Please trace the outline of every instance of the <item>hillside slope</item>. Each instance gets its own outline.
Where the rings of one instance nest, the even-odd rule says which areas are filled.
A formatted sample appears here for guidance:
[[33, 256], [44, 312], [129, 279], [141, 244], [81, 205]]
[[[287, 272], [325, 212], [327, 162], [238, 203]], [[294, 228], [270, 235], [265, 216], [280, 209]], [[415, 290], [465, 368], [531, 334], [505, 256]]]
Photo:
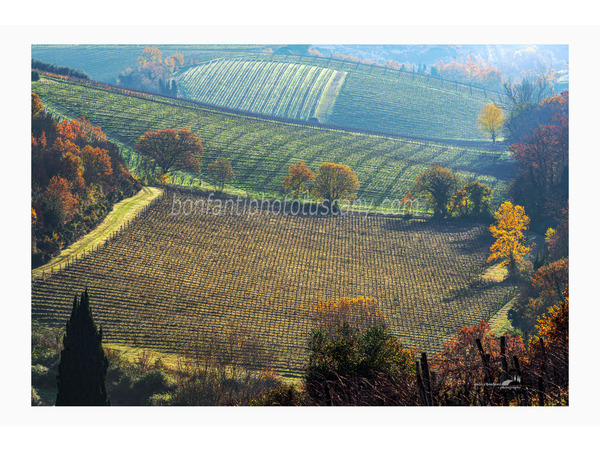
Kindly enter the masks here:
[[[313, 56], [266, 54], [262, 52], [265, 46], [222, 45], [158, 45], [163, 54], [182, 53], [187, 65], [191, 60], [194, 64], [173, 75], [181, 85], [179, 96], [212, 104], [265, 114], [306, 120], [313, 116], [327, 123], [418, 138], [449, 139], [475, 141], [489, 139], [477, 126], [477, 117], [485, 103], [501, 101], [500, 94], [431, 77], [374, 66]], [[79, 45], [73, 46], [33, 45], [32, 56], [40, 60], [81, 69], [88, 73], [97, 81], [115, 83], [118, 75], [128, 67], [135, 67], [144, 45]], [[324, 91], [320, 92], [318, 87], [327, 87], [326, 74], [333, 72], [344, 75], [335, 78], [328, 95], [322, 95], [321, 108], [313, 108]], [[286, 76], [282, 67], [301, 67], [309, 76]], [[248, 71], [249, 66], [263, 64], [263, 69]], [[223, 61], [229, 61], [229, 68], [225, 71]], [[280, 103], [270, 102], [272, 98], [281, 99]], [[241, 64], [246, 72], [239, 72]]]
[[313, 57], [248, 55], [235, 60], [225, 59], [193, 67], [178, 75], [182, 97], [215, 105], [283, 117], [307, 119], [311, 114], [297, 114], [296, 110], [257, 107], [252, 103], [266, 90], [285, 93], [288, 97], [287, 102], [299, 104], [304, 101], [306, 90], [296, 88], [307, 81], [306, 76], [280, 76], [283, 67], [292, 65], [317, 75], [317, 69], [344, 73], [342, 82], [335, 87], [330, 113], [319, 115], [321, 122], [379, 132], [390, 133], [419, 138], [448, 139], [475, 141], [489, 139], [477, 126], [477, 119], [484, 104], [500, 100], [498, 94], [430, 77], [372, 66]]
[[329, 161], [346, 164], [356, 171], [361, 186], [358, 196], [377, 207], [386, 199], [402, 198], [410, 189], [418, 173], [436, 164], [447, 166], [467, 180], [477, 179], [495, 189], [495, 202], [503, 201], [506, 191], [506, 183], [512, 174], [512, 167], [502, 146], [470, 146], [357, 133], [255, 118], [203, 108], [173, 99], [150, 96], [146, 98], [133, 97], [121, 92], [107, 91], [70, 82], [43, 77], [39, 82], [32, 83], [32, 88], [54, 112], [67, 117], [85, 117], [102, 128], [110, 137], [125, 147], [124, 153], [133, 171], [137, 170], [137, 158], [131, 151], [136, 140], [147, 131], [186, 126], [199, 135], [204, 145], [204, 165], [219, 157], [229, 158], [237, 175], [233, 185], [252, 191], [280, 194], [283, 180], [290, 166], [302, 159], [315, 171], [321, 163]]
[[[207, 346], [218, 348], [227, 343], [227, 329], [244, 330], [244, 335], [257, 340], [258, 354], [232, 348], [232, 354], [240, 363], [263, 368], [271, 367], [281, 375], [300, 375], [306, 360], [306, 348], [312, 324], [310, 306], [319, 300], [366, 295], [376, 298], [393, 331], [406, 345], [430, 352], [436, 351], [463, 326], [472, 326], [493, 316], [514, 293], [514, 284], [480, 281], [492, 239], [485, 225], [371, 216], [366, 218], [357, 215], [323, 218], [263, 214], [249, 217], [226, 214], [172, 215], [173, 193], [151, 207], [106, 246], [59, 273], [32, 283], [32, 321], [50, 326], [63, 326], [72, 305], [72, 293], [88, 289], [94, 302], [94, 317], [102, 326], [106, 343], [136, 346], [180, 354]], [[186, 197], [195, 203], [197, 197]]]
[[322, 103], [333, 104], [338, 90], [336, 80], [343, 79], [345, 73], [309, 65], [262, 61], [223, 59], [188, 68], [177, 76], [178, 85], [181, 93], [187, 98], [204, 103], [266, 115], [305, 120], [315, 117], [325, 122], [325, 108], [320, 108]]
[[[106, 83], [115, 83], [118, 75], [127, 68], [136, 66], [138, 59], [146, 45], [83, 45], [31, 45], [32, 58], [46, 62], [81, 69], [90, 75], [94, 80]], [[166, 56], [176, 52], [182, 53], [186, 61], [193, 59], [197, 63], [227, 56], [233, 57], [242, 56], [252, 51], [259, 51], [263, 46], [241, 45], [167, 45], [156, 45]]]

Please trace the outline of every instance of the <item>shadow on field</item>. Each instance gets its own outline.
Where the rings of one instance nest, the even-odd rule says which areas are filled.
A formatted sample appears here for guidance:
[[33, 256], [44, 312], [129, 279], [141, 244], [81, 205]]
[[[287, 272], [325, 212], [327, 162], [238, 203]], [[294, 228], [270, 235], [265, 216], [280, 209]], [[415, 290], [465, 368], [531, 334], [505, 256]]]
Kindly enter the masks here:
[[429, 231], [438, 234], [452, 234], [469, 231], [475, 228], [482, 228], [482, 236], [489, 225], [484, 222], [477, 222], [465, 219], [449, 219], [417, 218], [406, 219], [400, 216], [386, 216], [382, 223], [382, 227], [387, 230], [396, 231], [413, 232], [420, 232]]
[[[474, 279], [464, 288], [454, 289], [449, 292], [442, 300], [443, 303], [465, 302], [469, 303], [475, 300], [483, 300], [483, 298], [488, 296], [492, 290], [497, 291], [508, 292], [505, 296], [512, 296], [517, 287], [514, 281], [506, 279], [501, 282], [489, 281], [478, 279]], [[504, 303], [509, 300], [507, 297]]]

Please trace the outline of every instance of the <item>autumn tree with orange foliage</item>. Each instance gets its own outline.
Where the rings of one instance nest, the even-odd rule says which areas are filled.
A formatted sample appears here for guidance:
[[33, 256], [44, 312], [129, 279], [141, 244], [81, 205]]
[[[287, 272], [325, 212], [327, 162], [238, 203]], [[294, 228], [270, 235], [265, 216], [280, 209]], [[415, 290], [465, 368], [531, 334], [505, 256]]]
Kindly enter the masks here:
[[532, 355], [532, 370], [538, 381], [538, 391], [539, 405], [568, 405], [569, 385], [569, 295], [567, 287], [563, 293], [564, 299], [549, 308], [545, 316], [540, 318], [537, 325], [537, 335], [531, 338], [529, 345]]
[[337, 207], [337, 203], [343, 200], [353, 200], [357, 197], [357, 193], [360, 186], [357, 175], [353, 172], [349, 166], [330, 162], [326, 162], [321, 164], [318, 170], [313, 183], [312, 194], [318, 199], [326, 200], [331, 206], [333, 212]]
[[218, 186], [218, 190], [221, 191], [223, 190], [225, 184], [235, 178], [235, 174], [230, 161], [224, 158], [220, 157], [215, 160], [208, 165], [207, 170], [208, 175], [211, 180]]
[[78, 201], [72, 194], [67, 180], [59, 176], [54, 176], [46, 189], [45, 196], [47, 200], [57, 207], [57, 213], [59, 218], [56, 224], [61, 225], [72, 218], [73, 214], [77, 211], [77, 207]]
[[508, 147], [515, 162], [516, 177], [511, 187], [510, 193], [513, 199], [526, 208], [531, 218], [533, 226], [537, 227], [541, 233], [545, 232], [549, 222], [556, 224], [564, 217], [563, 210], [568, 207], [569, 183], [569, 132], [568, 109], [568, 93], [564, 93], [542, 102], [543, 107], [554, 113], [550, 123], [535, 128], [532, 133], [519, 142]]
[[32, 93], [31, 100], [32, 119], [37, 119], [44, 110], [44, 107], [39, 96], [36, 94]]
[[98, 183], [111, 177], [113, 173], [113, 170], [110, 158], [106, 149], [86, 145], [81, 151], [81, 157], [85, 168], [84, 177], [89, 184]]
[[[500, 400], [484, 389], [484, 384], [496, 382], [500, 383], [508, 377], [508, 373], [503, 373], [501, 347], [497, 336], [492, 333], [490, 326], [485, 320], [471, 327], [464, 327], [457, 332], [454, 337], [444, 344], [444, 348], [433, 356], [431, 363], [431, 369], [435, 376], [432, 388], [434, 404], [445, 405], [483, 405], [496, 403]], [[514, 368], [514, 356], [524, 365], [527, 361], [527, 347], [522, 338], [505, 333], [505, 356]], [[478, 339], [485, 355], [489, 355], [489, 359], [485, 363], [477, 344]]]
[[69, 244], [91, 229], [108, 214], [113, 203], [135, 194], [140, 188], [139, 184], [129, 175], [116, 145], [108, 141], [101, 129], [83, 118], [58, 122], [46, 111], [38, 95], [32, 93], [32, 136], [31, 140], [32, 200], [32, 214], [36, 219], [32, 224], [32, 260], [34, 267], [41, 265], [60, 251], [61, 247]]
[[164, 63], [165, 65], [168, 69], [170, 73], [172, 73], [179, 68], [184, 65], [184, 58], [183, 54], [179, 53], [176, 53], [166, 58], [165, 57]]
[[162, 64], [162, 52], [157, 48], [152, 46], [148, 46], [144, 48], [142, 53], [138, 58], [137, 62], [140, 67], [144, 67], [148, 64], [158, 65]]
[[157, 164], [161, 171], [160, 175], [164, 175], [176, 170], [191, 170], [196, 172], [200, 172], [201, 166], [201, 155], [203, 151], [203, 147], [200, 138], [189, 130], [189, 128], [185, 127], [178, 130], [172, 129], [166, 129], [155, 131], [149, 131], [139, 138], [135, 145], [136, 150], [142, 155], [149, 158]]
[[314, 173], [310, 169], [304, 161], [299, 161], [291, 166], [284, 180], [283, 185], [284, 190], [297, 198], [303, 194], [307, 194], [310, 190], [309, 184], [315, 177]]
[[535, 333], [535, 327], [538, 318], [545, 313], [548, 308], [560, 301], [563, 297], [563, 293], [568, 283], [569, 273], [569, 261], [565, 258], [539, 268], [535, 271], [529, 282], [522, 285], [519, 293], [516, 297], [512, 307], [508, 313], [508, 317], [511, 322], [512, 326], [520, 330], [527, 335]]
[[488, 258], [488, 262], [500, 261], [499, 267], [503, 267], [508, 266], [509, 274], [513, 277], [517, 272], [517, 264], [524, 262], [524, 256], [528, 255], [531, 249], [524, 244], [525, 238], [524, 231], [528, 229], [529, 219], [523, 207], [518, 205], [514, 206], [508, 201], [501, 205], [494, 216], [496, 224], [491, 225], [489, 229], [496, 241], [490, 248], [491, 254]]
[[107, 142], [107, 137], [105, 133], [103, 133], [99, 126], [95, 126], [89, 121], [84, 118], [86, 117], [82, 117], [77, 120], [68, 121], [66, 120], [56, 125], [56, 130], [63, 140], [69, 141], [78, 146], [86, 145], [99, 145]]
[[117, 84], [136, 89], [153, 92], [157, 92], [167, 95], [176, 96], [177, 92], [176, 84], [172, 77], [173, 73], [183, 66], [184, 62], [184, 56], [180, 53], [176, 53], [163, 59], [163, 53], [156, 47], [146, 46], [137, 61], [137, 66], [125, 69], [117, 78]]
[[436, 62], [432, 67], [432, 75], [435, 72], [438, 76], [449, 80], [456, 81], [461, 83], [470, 84], [496, 90], [502, 87], [503, 80], [500, 71], [481, 58], [469, 55], [463, 63], [452, 61], [446, 65], [443, 61]]

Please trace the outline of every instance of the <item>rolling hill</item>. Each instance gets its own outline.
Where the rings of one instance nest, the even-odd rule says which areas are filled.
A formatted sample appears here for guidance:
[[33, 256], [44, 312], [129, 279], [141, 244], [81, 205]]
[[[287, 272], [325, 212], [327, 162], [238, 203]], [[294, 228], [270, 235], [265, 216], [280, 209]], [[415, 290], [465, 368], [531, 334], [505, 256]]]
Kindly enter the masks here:
[[[236, 175], [235, 186], [242, 189], [276, 195], [281, 194], [281, 185], [290, 165], [302, 159], [315, 171], [322, 162], [345, 163], [356, 171], [361, 185], [359, 196], [377, 207], [386, 199], [402, 198], [410, 189], [418, 173], [436, 164], [449, 167], [467, 180], [479, 180], [495, 189], [495, 203], [505, 198], [507, 181], [513, 172], [505, 150], [500, 146], [486, 145], [482, 146], [401, 138], [270, 120], [221, 111], [170, 98], [148, 95], [143, 97], [131, 95], [124, 91], [108, 90], [75, 82], [44, 77], [38, 82], [32, 83], [32, 90], [40, 96], [43, 103], [57, 114], [71, 118], [84, 116], [108, 134], [110, 138], [124, 146], [123, 153], [133, 171], [137, 170], [138, 158], [132, 151], [135, 141], [147, 131], [186, 126], [199, 135], [205, 147], [204, 159], [205, 165], [220, 156], [231, 160]], [[187, 177], [198, 178], [196, 173]]]
[[[183, 54], [187, 65], [172, 76], [179, 84], [179, 96], [213, 105], [280, 117], [306, 120], [316, 116], [321, 122], [360, 129], [420, 138], [484, 141], [488, 138], [476, 125], [477, 118], [484, 104], [501, 100], [501, 94], [437, 78], [370, 65], [315, 56], [268, 54], [262, 53], [266, 46], [214, 46], [158, 45], [164, 56], [177, 52]], [[48, 62], [80, 69], [90, 74], [97, 81], [115, 83], [118, 75], [128, 67], [135, 67], [144, 46], [127, 45], [77, 46], [35, 45], [32, 49], [32, 57]]]

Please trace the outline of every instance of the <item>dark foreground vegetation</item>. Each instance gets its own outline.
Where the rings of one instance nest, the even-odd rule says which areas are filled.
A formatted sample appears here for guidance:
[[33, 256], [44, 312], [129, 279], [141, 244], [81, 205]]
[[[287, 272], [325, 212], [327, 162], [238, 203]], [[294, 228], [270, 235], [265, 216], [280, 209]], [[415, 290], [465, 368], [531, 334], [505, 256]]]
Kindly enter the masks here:
[[[54, 404], [56, 373], [66, 386], [64, 380], [78, 380], [69, 390], [70, 397], [66, 397], [59, 383], [57, 404], [108, 404], [107, 392], [113, 405], [167, 405], [342, 406], [463, 406], [568, 405], [568, 290], [562, 300], [549, 310], [536, 326], [536, 334], [527, 343], [519, 336], [504, 335], [496, 337], [486, 322], [461, 330], [437, 353], [431, 356], [403, 346], [390, 331], [376, 300], [362, 297], [317, 303], [311, 310], [315, 323], [308, 343], [309, 357], [300, 382], [287, 383], [270, 371], [251, 371], [228, 358], [212, 359], [204, 352], [179, 362], [177, 369], [169, 369], [158, 359], [152, 360], [143, 354], [134, 362], [125, 360], [112, 350], [99, 357], [107, 363], [97, 365], [96, 373], [83, 373], [89, 365], [65, 364], [69, 330], [65, 338], [62, 354], [57, 332], [35, 328], [32, 341], [32, 405]], [[104, 387], [104, 401], [81, 402], [87, 391]], [[80, 346], [96, 345], [98, 333], [80, 333]], [[232, 344], [253, 346], [238, 334], [231, 334]], [[93, 382], [106, 377], [106, 386]], [[72, 314], [77, 315], [77, 300]]]
[[252, 405], [266, 405], [423, 406], [543, 406], [568, 404], [568, 292], [565, 291], [563, 300], [548, 311], [546, 317], [538, 321], [536, 336], [526, 342], [520, 337], [506, 333], [498, 338], [491, 332], [488, 324], [483, 321], [478, 325], [460, 330], [455, 337], [446, 343], [443, 350], [430, 357], [423, 353], [415, 360], [418, 351], [405, 348], [388, 330], [384, 318], [379, 315], [372, 299], [341, 300], [321, 308], [310, 342], [310, 356], [302, 385], [284, 385], [253, 401]]

